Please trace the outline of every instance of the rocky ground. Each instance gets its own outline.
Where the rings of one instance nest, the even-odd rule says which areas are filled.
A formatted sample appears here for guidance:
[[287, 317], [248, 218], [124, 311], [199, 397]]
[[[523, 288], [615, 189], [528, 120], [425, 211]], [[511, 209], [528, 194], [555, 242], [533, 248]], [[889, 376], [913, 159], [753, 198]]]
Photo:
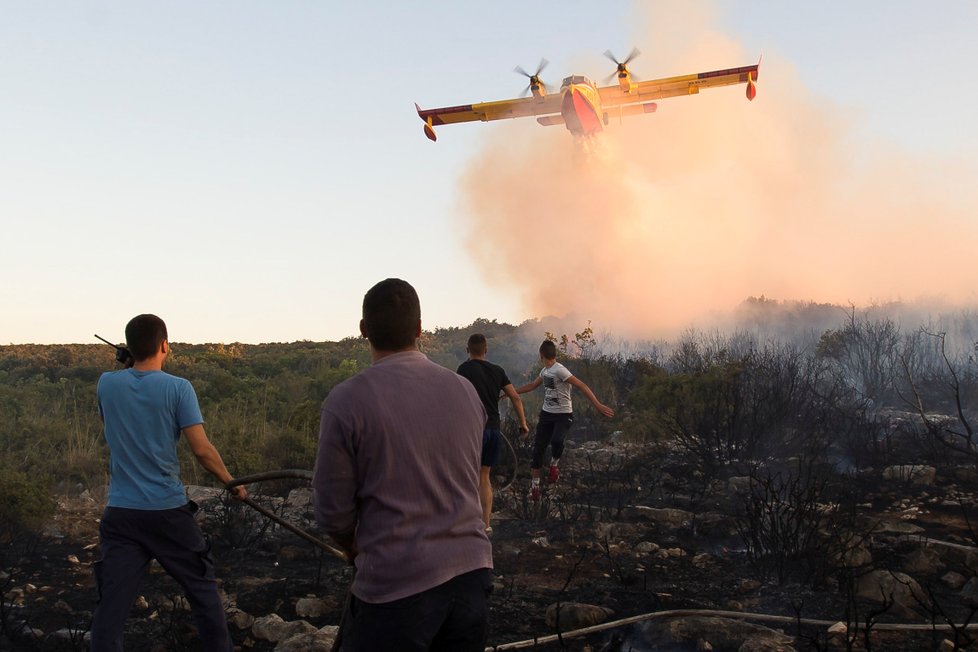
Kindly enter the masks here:
[[[514, 650], [510, 644], [634, 616], [639, 621], [582, 636], [524, 646], [541, 650], [847, 650], [973, 650], [978, 631], [934, 627], [972, 621], [978, 610], [978, 551], [972, 523], [978, 526], [978, 487], [971, 469], [940, 471], [927, 466], [880, 468], [830, 480], [834, 489], [806, 493], [801, 484], [764, 482], [764, 478], [791, 478], [789, 471], [706, 479], [674, 461], [674, 452], [620, 443], [590, 442], [568, 448], [559, 483], [546, 487], [539, 505], [527, 500], [525, 470], [513, 485], [497, 493], [494, 533], [495, 589], [492, 598], [490, 645]], [[201, 523], [214, 543], [234, 641], [243, 650], [328, 650], [352, 574], [343, 563], [210, 489], [193, 487], [192, 496], [201, 506]], [[0, 556], [0, 590], [2, 594], [0, 650], [83, 650], [95, 594], [90, 566], [97, 557], [97, 523], [102, 500], [86, 494], [61, 500], [58, 515], [41, 537], [19, 536]], [[156, 567], [145, 580], [127, 629], [127, 650], [197, 650], [181, 590]], [[251, 488], [269, 508], [313, 532], [308, 490], [292, 481]], [[705, 610], [666, 618], [639, 619], [642, 615], [673, 610]]]

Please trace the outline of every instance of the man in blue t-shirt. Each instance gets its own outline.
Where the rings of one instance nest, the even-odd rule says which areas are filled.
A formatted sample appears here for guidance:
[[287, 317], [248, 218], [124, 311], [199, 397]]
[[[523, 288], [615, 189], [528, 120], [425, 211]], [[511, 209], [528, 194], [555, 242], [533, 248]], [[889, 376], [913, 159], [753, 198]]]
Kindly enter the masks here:
[[[134, 361], [132, 368], [102, 374], [97, 386], [98, 406], [110, 452], [110, 479], [107, 505], [100, 523], [100, 559], [94, 567], [98, 598], [91, 629], [91, 651], [122, 651], [124, 624], [150, 560], [155, 559], [182, 586], [189, 603], [204, 649], [222, 652], [233, 648], [227, 627], [223, 603], [218, 592], [210, 546], [193, 517], [197, 506], [188, 500], [181, 478], [176, 445], [182, 433], [199, 463], [224, 485], [232, 479], [221, 457], [205, 433], [196, 394], [188, 381], [161, 371], [170, 352], [166, 324], [156, 315], [144, 314], [133, 318], [126, 326], [126, 342]], [[245, 487], [236, 487], [234, 497], [240, 500], [248, 497]]]
[[502, 443], [501, 424], [498, 404], [503, 394], [511, 400], [518, 417], [521, 436], [526, 437], [529, 431], [522, 402], [503, 368], [486, 360], [488, 347], [485, 335], [477, 333], [469, 337], [466, 348], [469, 358], [458, 367], [457, 373], [470, 381], [475, 388], [487, 412], [487, 419], [483, 434], [480, 475], [480, 497], [483, 509], [483, 518], [487, 534], [492, 534], [491, 518], [493, 495], [490, 477], [491, 468], [496, 465]]

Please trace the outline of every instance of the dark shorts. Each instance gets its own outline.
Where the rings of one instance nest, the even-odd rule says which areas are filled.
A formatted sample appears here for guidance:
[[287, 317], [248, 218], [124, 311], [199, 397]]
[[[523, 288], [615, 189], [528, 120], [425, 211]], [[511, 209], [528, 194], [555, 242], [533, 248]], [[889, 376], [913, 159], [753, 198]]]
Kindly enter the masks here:
[[491, 581], [488, 569], [479, 569], [458, 576], [441, 585], [414, 595], [387, 603], [370, 604], [351, 596], [347, 615], [348, 623], [341, 647], [342, 652], [377, 652], [381, 651], [418, 652], [481, 652], [485, 649], [488, 632], [488, 596], [491, 591]]
[[481, 457], [481, 467], [493, 467], [497, 464], [500, 453], [502, 433], [499, 429], [485, 428], [483, 434], [483, 439]]

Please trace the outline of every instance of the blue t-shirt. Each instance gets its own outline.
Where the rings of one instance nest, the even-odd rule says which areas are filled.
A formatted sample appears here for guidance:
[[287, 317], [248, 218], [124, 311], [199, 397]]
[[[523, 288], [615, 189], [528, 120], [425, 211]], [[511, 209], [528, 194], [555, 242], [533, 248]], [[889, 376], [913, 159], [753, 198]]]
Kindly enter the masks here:
[[177, 443], [182, 429], [203, 422], [196, 395], [189, 381], [160, 371], [141, 371], [127, 369], [102, 374], [98, 383], [97, 393], [99, 410], [104, 420], [104, 432], [110, 451], [110, 481], [107, 505], [111, 507], [151, 510], [171, 509], [187, 503], [186, 493], [180, 478]]

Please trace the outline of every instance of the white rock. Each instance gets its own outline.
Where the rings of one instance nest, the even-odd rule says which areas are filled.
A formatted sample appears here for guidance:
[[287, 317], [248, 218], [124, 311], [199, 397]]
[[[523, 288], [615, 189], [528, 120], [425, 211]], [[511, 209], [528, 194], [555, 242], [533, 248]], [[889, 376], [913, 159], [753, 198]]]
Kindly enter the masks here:
[[298, 600], [295, 607], [296, 615], [301, 618], [313, 618], [321, 616], [328, 612], [330, 607], [325, 601], [319, 598], [311, 597], [305, 597]]
[[[887, 480], [908, 481], [914, 485], [932, 485], [936, 477], [936, 468], [932, 466], [922, 465], [897, 465], [888, 467], [883, 470], [883, 479]], [[909, 506], [909, 500], [903, 503], [904, 507]]]
[[242, 630], [250, 628], [255, 622], [255, 618], [246, 612], [233, 606], [232, 608], [228, 609], [226, 615], [229, 623]]
[[286, 621], [274, 613], [256, 619], [251, 629], [252, 635], [259, 639], [272, 642], [278, 642], [297, 635], [317, 631], [315, 627], [304, 620]]

